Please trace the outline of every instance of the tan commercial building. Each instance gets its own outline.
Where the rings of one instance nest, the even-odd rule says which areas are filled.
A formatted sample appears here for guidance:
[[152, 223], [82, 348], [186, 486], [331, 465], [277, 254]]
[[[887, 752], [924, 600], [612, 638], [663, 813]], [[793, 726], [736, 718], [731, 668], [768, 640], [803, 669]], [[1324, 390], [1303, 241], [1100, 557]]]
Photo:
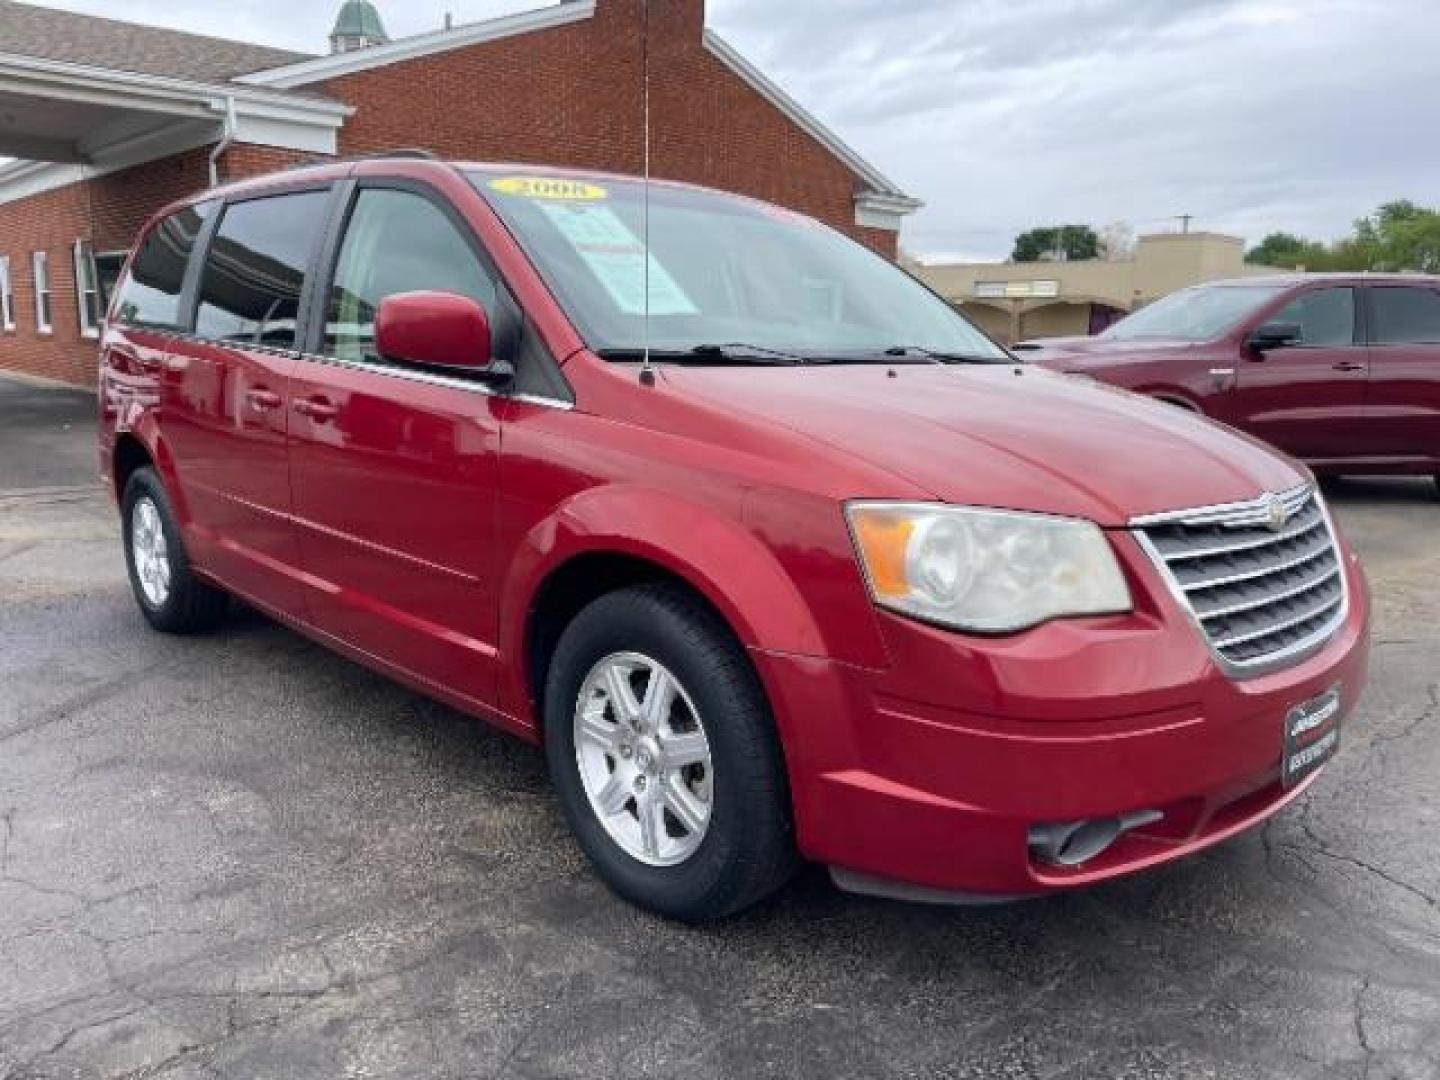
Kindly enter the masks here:
[[1176, 290], [1209, 281], [1275, 272], [1270, 268], [1244, 264], [1244, 240], [1218, 233], [1194, 232], [1140, 236], [1132, 257], [1116, 260], [1048, 261], [1024, 263], [922, 264], [910, 268], [995, 338], [1009, 344], [1030, 338], [1094, 334], [1132, 311]]

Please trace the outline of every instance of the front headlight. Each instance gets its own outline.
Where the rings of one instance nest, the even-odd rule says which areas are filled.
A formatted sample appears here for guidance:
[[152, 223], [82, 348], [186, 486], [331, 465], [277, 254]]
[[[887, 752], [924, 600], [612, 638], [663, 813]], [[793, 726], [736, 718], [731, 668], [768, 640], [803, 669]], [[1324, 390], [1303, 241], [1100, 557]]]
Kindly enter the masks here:
[[1034, 514], [923, 504], [860, 502], [847, 504], [846, 513], [872, 596], [878, 605], [927, 621], [978, 633], [1012, 633], [1058, 617], [1129, 612], [1133, 608], [1130, 592], [1108, 540], [1095, 524], [1082, 520]]

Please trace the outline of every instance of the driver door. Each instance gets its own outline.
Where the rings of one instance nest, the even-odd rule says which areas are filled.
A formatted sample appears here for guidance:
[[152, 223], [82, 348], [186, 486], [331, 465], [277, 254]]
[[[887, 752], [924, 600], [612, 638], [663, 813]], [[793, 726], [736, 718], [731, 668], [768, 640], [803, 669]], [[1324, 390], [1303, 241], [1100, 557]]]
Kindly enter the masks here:
[[291, 482], [310, 621], [325, 632], [408, 675], [483, 705], [493, 703], [497, 673], [497, 574], [493, 551], [497, 509], [501, 416], [507, 400], [461, 373], [441, 373], [387, 360], [376, 351], [375, 320], [381, 301], [391, 294], [434, 289], [470, 296], [496, 315], [497, 282], [470, 229], [438, 194], [414, 185], [369, 181], [354, 190], [325, 296], [324, 337], [299, 363], [293, 377], [290, 437]]
[[1294, 344], [1264, 349], [1242, 342], [1229, 422], [1288, 454], [1315, 463], [1364, 453], [1368, 429], [1367, 405], [1369, 359], [1357, 321], [1359, 306], [1356, 288], [1347, 286], [1311, 288], [1263, 319], [1265, 323], [1295, 324], [1301, 332]]

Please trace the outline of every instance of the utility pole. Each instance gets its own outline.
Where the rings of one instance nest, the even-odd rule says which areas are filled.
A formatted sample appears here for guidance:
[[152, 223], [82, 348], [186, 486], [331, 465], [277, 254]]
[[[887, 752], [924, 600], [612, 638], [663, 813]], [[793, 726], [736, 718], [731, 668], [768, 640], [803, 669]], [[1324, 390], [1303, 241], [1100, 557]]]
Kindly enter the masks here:
[[1176, 215], [1182, 226], [1182, 234], [1188, 234], [1190, 231], [1190, 224], [1193, 219], [1194, 215], [1188, 214]]

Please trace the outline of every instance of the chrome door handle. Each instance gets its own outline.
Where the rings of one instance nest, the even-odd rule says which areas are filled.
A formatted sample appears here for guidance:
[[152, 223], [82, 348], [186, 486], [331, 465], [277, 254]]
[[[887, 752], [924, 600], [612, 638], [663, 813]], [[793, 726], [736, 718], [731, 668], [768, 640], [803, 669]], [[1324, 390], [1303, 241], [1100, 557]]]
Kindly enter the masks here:
[[1366, 365], [1352, 361], [1340, 361], [1333, 365], [1334, 370], [1342, 372], [1354, 372], [1366, 370]]
[[338, 416], [340, 411], [339, 406], [323, 398], [298, 399], [294, 403], [295, 411], [317, 423], [326, 423]]
[[246, 396], [251, 408], [259, 412], [270, 411], [280, 407], [284, 403], [279, 393], [262, 388], [249, 390]]

